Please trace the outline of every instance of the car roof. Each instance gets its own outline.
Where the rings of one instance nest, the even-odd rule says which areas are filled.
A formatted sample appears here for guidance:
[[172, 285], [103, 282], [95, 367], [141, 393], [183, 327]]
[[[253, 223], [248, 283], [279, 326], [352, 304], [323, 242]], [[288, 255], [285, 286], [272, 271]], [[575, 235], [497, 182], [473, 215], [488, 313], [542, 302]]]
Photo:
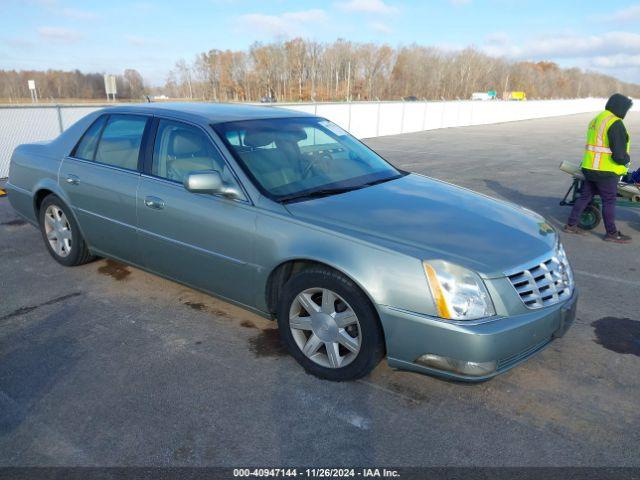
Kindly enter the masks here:
[[246, 120], [314, 116], [308, 113], [277, 107], [245, 104], [190, 102], [179, 102], [174, 103], [150, 103], [126, 105], [120, 105], [106, 108], [105, 111], [111, 113], [140, 113], [163, 114], [185, 119], [197, 120], [211, 124]]

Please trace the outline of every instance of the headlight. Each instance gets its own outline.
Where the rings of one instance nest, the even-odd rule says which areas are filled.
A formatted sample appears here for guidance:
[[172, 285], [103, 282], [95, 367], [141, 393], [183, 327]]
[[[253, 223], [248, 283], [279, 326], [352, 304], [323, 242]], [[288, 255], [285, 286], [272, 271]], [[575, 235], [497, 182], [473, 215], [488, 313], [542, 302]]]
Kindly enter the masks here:
[[439, 316], [446, 319], [457, 320], [472, 320], [495, 315], [495, 310], [490, 296], [483, 281], [475, 272], [448, 262], [440, 260], [422, 262], [432, 295], [434, 299]]
[[566, 253], [562, 244], [558, 239], [557, 245], [556, 256], [559, 262], [560, 275], [567, 275], [563, 279], [566, 286], [573, 289], [574, 281], [573, 273]]

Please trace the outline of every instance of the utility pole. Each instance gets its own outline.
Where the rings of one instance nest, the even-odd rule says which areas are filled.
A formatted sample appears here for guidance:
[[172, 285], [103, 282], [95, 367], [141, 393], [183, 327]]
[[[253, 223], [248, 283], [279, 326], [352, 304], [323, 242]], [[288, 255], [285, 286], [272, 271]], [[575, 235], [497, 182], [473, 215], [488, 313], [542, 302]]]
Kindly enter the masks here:
[[509, 75], [508, 73], [505, 80], [505, 84], [503, 92], [503, 99], [505, 99], [505, 96], [508, 90], [509, 79]]
[[350, 76], [351, 68], [351, 61], [349, 61], [348, 64], [347, 84], [347, 97], [346, 99], [349, 103], [350, 99]]

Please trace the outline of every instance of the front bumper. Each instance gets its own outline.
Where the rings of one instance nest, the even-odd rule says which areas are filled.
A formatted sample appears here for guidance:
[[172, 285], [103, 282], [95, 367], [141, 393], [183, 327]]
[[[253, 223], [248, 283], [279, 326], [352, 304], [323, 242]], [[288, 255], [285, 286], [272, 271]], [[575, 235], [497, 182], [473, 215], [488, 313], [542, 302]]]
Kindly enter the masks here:
[[[387, 306], [377, 306], [385, 334], [387, 348], [388, 362], [391, 367], [467, 381], [483, 381], [512, 368], [543, 349], [555, 338], [562, 336], [568, 329], [575, 319], [578, 293], [576, 288], [571, 298], [562, 303], [550, 307], [529, 311], [523, 314], [476, 322], [453, 322], [402, 310]], [[483, 374], [466, 375], [457, 371], [439, 369], [425, 366], [415, 362], [424, 355], [437, 356], [462, 362], [495, 363], [495, 369], [489, 373]]]

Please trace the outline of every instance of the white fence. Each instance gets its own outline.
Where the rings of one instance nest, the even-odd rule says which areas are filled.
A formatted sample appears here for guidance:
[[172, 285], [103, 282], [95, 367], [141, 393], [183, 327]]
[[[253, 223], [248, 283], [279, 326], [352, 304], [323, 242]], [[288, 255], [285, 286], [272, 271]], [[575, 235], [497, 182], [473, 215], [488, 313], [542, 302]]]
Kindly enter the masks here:
[[[365, 138], [443, 128], [497, 123], [598, 111], [604, 107], [605, 100], [589, 98], [570, 100], [547, 100], [516, 102], [491, 101], [411, 102], [364, 102], [342, 103], [282, 104], [277, 106], [311, 113], [331, 120], [360, 138]], [[10, 156], [17, 145], [34, 141], [51, 139], [83, 116], [105, 105], [33, 106], [12, 106], [0, 107], [0, 179], [8, 175]]]
[[312, 104], [283, 104], [279, 106], [310, 113], [327, 118], [338, 124], [359, 138], [366, 138], [444, 128], [498, 123], [530, 119], [599, 111], [604, 107], [605, 99], [576, 99], [574, 100], [545, 100], [520, 102], [490, 101], [395, 102], [322, 103]]

